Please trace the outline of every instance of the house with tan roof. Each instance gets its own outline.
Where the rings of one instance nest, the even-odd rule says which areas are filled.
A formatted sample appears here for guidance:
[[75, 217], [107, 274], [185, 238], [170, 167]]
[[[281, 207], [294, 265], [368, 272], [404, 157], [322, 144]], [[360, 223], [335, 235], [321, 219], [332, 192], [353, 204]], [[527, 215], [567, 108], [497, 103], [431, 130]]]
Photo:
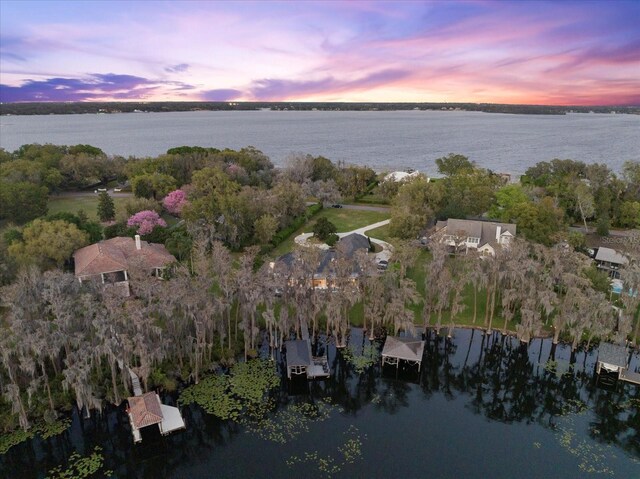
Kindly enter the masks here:
[[444, 221], [438, 221], [432, 238], [454, 248], [456, 252], [464, 249], [464, 251], [474, 250], [483, 255], [495, 255], [496, 248], [508, 246], [516, 234], [516, 225], [509, 223], [501, 223], [476, 220], [449, 219]]
[[175, 257], [169, 253], [163, 245], [142, 241], [137, 234], [134, 239], [129, 237], [116, 237], [87, 246], [76, 251], [73, 256], [75, 264], [75, 275], [80, 282], [87, 281], [99, 281], [104, 284], [115, 284], [123, 288], [125, 295], [129, 296], [129, 277], [128, 270], [132, 268], [141, 268], [148, 271], [152, 274], [160, 277], [167, 265], [176, 261]]

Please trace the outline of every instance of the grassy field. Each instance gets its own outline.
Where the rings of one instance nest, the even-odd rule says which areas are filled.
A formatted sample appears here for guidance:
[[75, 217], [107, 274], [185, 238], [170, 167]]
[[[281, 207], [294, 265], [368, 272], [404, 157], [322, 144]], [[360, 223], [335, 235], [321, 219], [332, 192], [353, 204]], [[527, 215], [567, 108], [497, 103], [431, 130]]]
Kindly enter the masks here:
[[[48, 205], [48, 213], [53, 214], [61, 212], [77, 213], [82, 209], [90, 219], [97, 220], [98, 195], [94, 196], [70, 197], [50, 197]], [[116, 209], [120, 203], [124, 203], [128, 198], [113, 198]]]

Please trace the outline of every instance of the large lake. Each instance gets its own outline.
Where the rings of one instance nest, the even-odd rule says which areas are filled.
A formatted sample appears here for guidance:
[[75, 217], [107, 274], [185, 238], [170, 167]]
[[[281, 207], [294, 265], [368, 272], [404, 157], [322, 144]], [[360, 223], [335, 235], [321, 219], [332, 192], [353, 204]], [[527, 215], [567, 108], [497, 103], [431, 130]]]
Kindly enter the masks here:
[[291, 153], [299, 152], [327, 156], [330, 160], [370, 166], [378, 171], [412, 168], [432, 174], [435, 170], [434, 160], [452, 152], [465, 154], [482, 166], [500, 172], [520, 174], [537, 162], [557, 158], [606, 163], [617, 172], [625, 160], [640, 160], [640, 116], [604, 114], [570, 114], [562, 116], [515, 115], [457, 111], [383, 111], [364, 112], [342, 111], [204, 111], [198, 112], [25, 116], [0, 116], [0, 146], [11, 151], [26, 143], [91, 144], [101, 148], [109, 154], [141, 156], [155, 156], [172, 147], [184, 145], [235, 149], [251, 145], [264, 152], [280, 167]]
[[[103, 449], [107, 468], [118, 478], [270, 478], [315, 477], [418, 478], [556, 478], [617, 477], [628, 479], [640, 477], [640, 387], [625, 383], [603, 390], [593, 381], [597, 350], [573, 354], [566, 345], [553, 346], [549, 340], [535, 340], [527, 347], [499, 333], [487, 336], [478, 331], [456, 330], [452, 340], [429, 335], [421, 372], [411, 368], [397, 373], [393, 367], [375, 368], [368, 374], [356, 375], [331, 346], [328, 350], [333, 377], [323, 382], [290, 384], [285, 380], [275, 398], [279, 408], [271, 416], [270, 428], [255, 429], [228, 421], [219, 421], [195, 405], [183, 409], [188, 429], [166, 437], [147, 438], [134, 447], [125, 413], [116, 409], [84, 421], [76, 415], [69, 431], [47, 441], [35, 440], [19, 445], [0, 458], [0, 478], [43, 478], [47, 470], [65, 461], [74, 449], [84, 453], [99, 444]], [[300, 404], [315, 404], [323, 413], [312, 421], [301, 414]], [[361, 331], [352, 329], [351, 344], [361, 344]], [[631, 370], [640, 369], [640, 358], [636, 353], [631, 359]]]

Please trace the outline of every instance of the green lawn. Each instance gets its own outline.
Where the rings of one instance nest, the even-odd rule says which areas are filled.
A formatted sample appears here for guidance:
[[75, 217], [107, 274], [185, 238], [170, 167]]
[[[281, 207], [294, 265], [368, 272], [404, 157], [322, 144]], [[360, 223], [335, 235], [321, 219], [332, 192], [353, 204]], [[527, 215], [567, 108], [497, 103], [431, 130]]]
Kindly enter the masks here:
[[390, 214], [385, 212], [349, 209], [347, 208], [326, 208], [319, 213], [310, 224], [305, 225], [305, 232], [310, 232], [313, 224], [318, 217], [325, 217], [335, 225], [338, 233], [347, 232], [356, 229], [378, 222], [389, 219]]
[[394, 243], [393, 238], [389, 234], [389, 225], [386, 225], [370, 230], [364, 232], [369, 236], [392, 244]]
[[[53, 214], [61, 212], [77, 213], [82, 209], [90, 219], [97, 220], [98, 195], [94, 196], [70, 197], [50, 197], [48, 205], [48, 213]], [[124, 203], [128, 198], [114, 198], [113, 198], [116, 209], [120, 203]]]
[[276, 258], [293, 250], [294, 246], [294, 238], [300, 234], [311, 231], [314, 223], [321, 216], [325, 217], [335, 225], [338, 232], [347, 232], [371, 224], [388, 219], [390, 214], [384, 212], [348, 209], [346, 208], [325, 208], [299, 229], [292, 234], [289, 238], [281, 243], [270, 253], [271, 257]]

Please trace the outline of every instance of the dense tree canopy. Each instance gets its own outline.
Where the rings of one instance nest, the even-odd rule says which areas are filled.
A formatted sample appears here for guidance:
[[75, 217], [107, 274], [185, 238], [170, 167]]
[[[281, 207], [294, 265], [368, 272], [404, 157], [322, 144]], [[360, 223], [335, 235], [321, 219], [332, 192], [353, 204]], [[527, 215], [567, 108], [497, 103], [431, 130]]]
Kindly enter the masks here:
[[45, 269], [56, 267], [60, 268], [68, 261], [74, 251], [88, 244], [89, 240], [89, 235], [81, 230], [74, 224], [61, 220], [46, 221], [41, 219], [36, 219], [22, 230], [22, 241], [15, 241], [8, 247], [8, 252], [22, 264], [35, 264]]

